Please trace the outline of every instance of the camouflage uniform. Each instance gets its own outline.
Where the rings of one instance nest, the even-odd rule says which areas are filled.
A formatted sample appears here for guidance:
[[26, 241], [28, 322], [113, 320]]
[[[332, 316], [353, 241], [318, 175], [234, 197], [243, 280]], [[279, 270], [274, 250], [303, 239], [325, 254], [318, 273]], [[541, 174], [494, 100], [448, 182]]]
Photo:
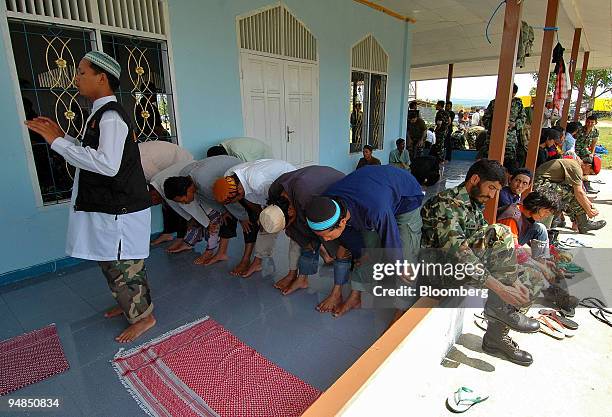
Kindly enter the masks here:
[[441, 192], [426, 202], [421, 211], [423, 224], [421, 244], [422, 248], [442, 249], [446, 250], [445, 255], [454, 257], [455, 262], [466, 264], [482, 264], [485, 268], [485, 273], [480, 276], [476, 275], [468, 278], [467, 284], [477, 287], [483, 287], [487, 278], [495, 278], [505, 285], [512, 285], [517, 279], [529, 289], [531, 300], [535, 299], [544, 285], [543, 274], [525, 265], [519, 265], [517, 261], [513, 235], [507, 226], [499, 224], [488, 225], [483, 215], [484, 205], [471, 200], [464, 183], [458, 186]]
[[[573, 187], [567, 184], [551, 182], [550, 180], [545, 179], [537, 175], [534, 181], [533, 189], [541, 192], [550, 191], [559, 196], [559, 206], [560, 212], [566, 213], [574, 222], [579, 215], [586, 214], [586, 213], [583, 207], [578, 202], [573, 191]], [[552, 225], [547, 222], [545, 226], [549, 227]]]
[[[435, 130], [436, 142], [435, 146], [438, 148], [438, 152], [437, 156], [441, 159], [445, 159], [446, 154], [445, 143], [446, 138], [448, 131], [450, 123], [449, 122], [450, 115], [446, 110], [442, 109], [437, 111], [435, 119]], [[440, 122], [440, 124], [437, 123]]]
[[151, 314], [153, 310], [153, 305], [151, 301], [150, 291], [146, 276], [146, 270], [144, 264], [144, 260], [135, 260], [101, 261], [99, 263], [114, 297], [130, 324], [135, 323]]
[[598, 128], [593, 128], [590, 133], [586, 134], [586, 127], [582, 127], [578, 132], [576, 136], [575, 151], [577, 155], [581, 158], [592, 154], [591, 148], [592, 140], [596, 142], [599, 136]]
[[[525, 113], [521, 99], [517, 97], [512, 98], [508, 124], [513, 123], [515, 124], [513, 128], [509, 128], [507, 132], [505, 148], [505, 160], [512, 160], [517, 161], [517, 151], [519, 147], [524, 147], [522, 137], [522, 132], [526, 119]], [[487, 131], [491, 132], [495, 100], [492, 100], [489, 104], [482, 118], [483, 125]], [[488, 156], [488, 152], [490, 141], [490, 135], [489, 135], [485, 144], [483, 152], [485, 158]]]

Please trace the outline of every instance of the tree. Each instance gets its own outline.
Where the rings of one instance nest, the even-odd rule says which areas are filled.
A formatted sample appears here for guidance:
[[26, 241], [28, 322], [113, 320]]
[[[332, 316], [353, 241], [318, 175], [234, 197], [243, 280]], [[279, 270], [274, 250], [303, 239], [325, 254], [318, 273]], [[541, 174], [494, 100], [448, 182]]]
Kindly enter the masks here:
[[[607, 93], [612, 92], [612, 68], [608, 68], [606, 69], [601, 69], [587, 70], [586, 74], [585, 85], [583, 96], [583, 106], [589, 108], [593, 108], [595, 99]], [[556, 80], [556, 73], [550, 73], [547, 89], [547, 95], [551, 95], [553, 93]], [[574, 79], [573, 88], [577, 89], [582, 75], [581, 70], [577, 70]], [[538, 73], [531, 74], [536, 83], [538, 79]], [[535, 95], [536, 89], [532, 88], [529, 95]]]

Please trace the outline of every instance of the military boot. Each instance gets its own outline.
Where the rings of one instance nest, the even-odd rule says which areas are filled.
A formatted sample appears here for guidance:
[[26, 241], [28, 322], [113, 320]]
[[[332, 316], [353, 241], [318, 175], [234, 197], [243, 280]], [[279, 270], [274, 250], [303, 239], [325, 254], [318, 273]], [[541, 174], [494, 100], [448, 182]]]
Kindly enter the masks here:
[[558, 215], [554, 216], [551, 226], [552, 229], [557, 228], [561, 228], [566, 226], [566, 223], [565, 218], [562, 213], [561, 215]]
[[484, 309], [484, 314], [490, 323], [497, 322], [509, 327], [513, 330], [523, 333], [534, 333], [539, 331], [540, 325], [538, 321], [528, 317], [518, 311], [512, 306], [504, 302], [498, 295], [491, 291], [489, 293]]
[[552, 302], [560, 308], [564, 315], [571, 317], [575, 316], [575, 309], [578, 305], [579, 301], [577, 297], [570, 295], [566, 288], [567, 286], [564, 280], [560, 280], [558, 284], [553, 284], [548, 288], [543, 290], [542, 293], [545, 299]]
[[559, 242], [559, 238], [558, 240], [559, 234], [559, 230], [549, 229], [547, 232], [549, 240], [549, 244], [557, 246]]
[[533, 357], [527, 352], [520, 349], [517, 343], [512, 340], [508, 334], [509, 328], [499, 323], [490, 321], [486, 332], [483, 338], [482, 347], [483, 351], [491, 355], [500, 354], [508, 360], [514, 363], [524, 366], [530, 366], [533, 362]]
[[590, 181], [583, 181], [584, 187], [587, 193], [592, 194], [600, 193], [599, 192], [599, 190], [592, 188], [590, 184]]
[[587, 214], [582, 214], [577, 217], [578, 232], [582, 234], [588, 233], [589, 231], [598, 230], [602, 228], [607, 224], [605, 220], [592, 221], [588, 219]]

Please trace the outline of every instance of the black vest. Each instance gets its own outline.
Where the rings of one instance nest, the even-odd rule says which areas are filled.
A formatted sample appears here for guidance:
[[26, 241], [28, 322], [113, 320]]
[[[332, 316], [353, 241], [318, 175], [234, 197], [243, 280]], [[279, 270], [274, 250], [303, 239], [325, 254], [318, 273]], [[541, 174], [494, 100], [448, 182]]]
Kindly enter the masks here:
[[119, 103], [113, 101], [104, 105], [93, 114], [87, 124], [82, 146], [97, 149], [99, 145], [100, 132], [99, 125], [101, 118], [106, 111], [112, 110], [116, 111], [128, 126], [128, 135], [124, 138], [115, 138], [114, 140], [125, 140], [120, 168], [117, 174], [112, 177], [85, 170], [81, 170], [79, 174], [78, 193], [74, 207], [75, 211], [98, 212], [110, 214], [125, 214], [140, 211], [151, 206], [151, 201], [141, 163], [138, 145], [134, 134], [131, 128], [128, 115]]

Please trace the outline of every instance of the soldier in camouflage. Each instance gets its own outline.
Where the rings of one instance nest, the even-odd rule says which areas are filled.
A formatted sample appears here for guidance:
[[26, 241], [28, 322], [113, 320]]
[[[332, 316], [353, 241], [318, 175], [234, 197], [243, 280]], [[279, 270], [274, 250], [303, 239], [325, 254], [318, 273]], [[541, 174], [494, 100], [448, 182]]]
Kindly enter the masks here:
[[508, 336], [509, 329], [527, 333], [538, 332], [539, 323], [521, 313], [518, 309], [527, 307], [538, 295], [544, 284], [544, 275], [539, 271], [517, 262], [513, 235], [507, 226], [499, 224], [488, 225], [483, 215], [484, 204], [498, 193], [505, 181], [505, 170], [499, 162], [482, 158], [471, 166], [467, 174], [465, 182], [456, 187], [443, 191], [426, 202], [421, 211], [423, 223], [421, 246], [425, 248], [445, 250], [444, 256], [452, 256], [454, 261], [467, 265], [484, 265], [484, 274], [470, 276], [467, 282], [445, 282], [441, 285], [449, 286], [465, 284], [489, 289], [487, 301], [485, 305], [485, 314], [488, 320], [488, 328], [483, 339], [483, 351], [490, 353], [501, 353], [510, 361], [523, 365], [530, 365], [533, 360], [529, 353], [519, 349], [517, 344]]
[[448, 113], [445, 109], [445, 102], [441, 100], [437, 102], [436, 107], [437, 112], [435, 118], [435, 130], [436, 142], [432, 150], [432, 155], [438, 157], [440, 161], [444, 161], [446, 157], [446, 152], [445, 143], [450, 123], [450, 117]]
[[[504, 165], [510, 174], [522, 165], [520, 159], [523, 159], [524, 147], [522, 136], [522, 132], [526, 119], [525, 113], [521, 99], [516, 96], [519, 87], [514, 83], [513, 92], [513, 98], [511, 104], [505, 148]], [[495, 100], [491, 100], [482, 118], [483, 125], [488, 132], [491, 132], [494, 109], [495, 104]], [[488, 150], [490, 143], [490, 137], [489, 135], [482, 150], [482, 154], [485, 159], [488, 155]]]
[[590, 155], [594, 155], [595, 151], [595, 147], [597, 143], [599, 135], [599, 131], [595, 126], [597, 123], [597, 117], [592, 115], [587, 118], [584, 126], [578, 132], [576, 136], [575, 150], [577, 155], [582, 158]]

